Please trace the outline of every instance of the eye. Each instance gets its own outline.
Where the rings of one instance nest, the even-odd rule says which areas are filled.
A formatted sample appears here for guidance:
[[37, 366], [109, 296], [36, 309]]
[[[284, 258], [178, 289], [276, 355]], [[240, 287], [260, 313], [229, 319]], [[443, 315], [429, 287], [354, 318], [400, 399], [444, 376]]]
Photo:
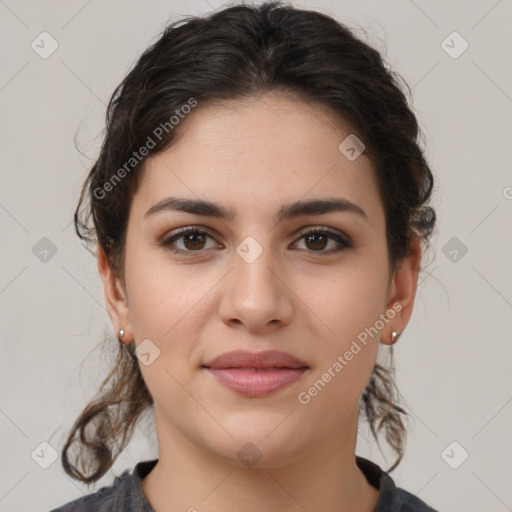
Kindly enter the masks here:
[[[322, 228], [318, 227], [302, 233], [299, 240], [304, 240], [307, 252], [315, 252], [329, 254], [336, 253], [353, 247], [353, 244], [349, 237], [335, 230], [328, 228]], [[328, 246], [330, 240], [336, 242], [335, 248], [328, 251], [323, 250]]]
[[[179, 253], [181, 254], [186, 253], [201, 252], [204, 248], [208, 237], [213, 240], [213, 236], [203, 228], [192, 226], [186, 228], [180, 229], [171, 236], [165, 238], [159, 243], [164, 247], [174, 253]], [[181, 248], [175, 248], [176, 242], [184, 244]], [[214, 247], [219, 245], [213, 244]]]
[[[193, 255], [193, 253], [199, 253], [210, 248], [220, 247], [215, 241], [214, 236], [207, 230], [198, 226], [190, 226], [179, 230], [171, 235], [163, 238], [159, 244], [175, 254], [180, 254]], [[332, 229], [318, 227], [301, 232], [299, 240], [295, 244], [303, 240], [306, 247], [306, 252], [313, 252], [327, 255], [345, 250], [354, 247], [350, 238], [342, 233]], [[328, 246], [330, 242], [334, 242], [334, 247], [329, 250], [325, 250]], [[210, 247], [207, 247], [208, 237], [214, 242]]]

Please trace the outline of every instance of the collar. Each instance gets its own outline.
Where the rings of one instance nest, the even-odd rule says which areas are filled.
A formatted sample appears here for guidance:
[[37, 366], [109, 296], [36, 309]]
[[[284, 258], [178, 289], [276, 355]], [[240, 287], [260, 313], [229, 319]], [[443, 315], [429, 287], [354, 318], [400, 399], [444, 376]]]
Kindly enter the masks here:
[[[368, 483], [379, 490], [379, 497], [373, 512], [383, 512], [391, 510], [400, 510], [401, 504], [401, 499], [395, 484], [390, 475], [373, 462], [360, 456], [356, 456], [356, 464], [366, 477]], [[131, 511], [154, 512], [150, 504], [142, 490], [141, 480], [148, 475], [158, 462], [157, 459], [137, 463], [132, 473], [133, 483], [130, 490], [130, 497]]]

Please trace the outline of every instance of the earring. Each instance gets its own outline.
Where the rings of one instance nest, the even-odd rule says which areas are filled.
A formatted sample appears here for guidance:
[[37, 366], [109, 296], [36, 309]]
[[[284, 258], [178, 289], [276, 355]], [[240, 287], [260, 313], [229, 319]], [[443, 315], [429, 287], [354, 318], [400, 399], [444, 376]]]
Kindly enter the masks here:
[[392, 342], [395, 343], [399, 338], [401, 334], [401, 331], [393, 331], [392, 334], [391, 339], [392, 337]]
[[[131, 357], [135, 360], [137, 360], [137, 356], [135, 350], [135, 342], [134, 340], [129, 343], [125, 343], [126, 348], [128, 351]], [[125, 333], [124, 329], [120, 329], [118, 332], [118, 338], [119, 342], [122, 342], [122, 339]]]

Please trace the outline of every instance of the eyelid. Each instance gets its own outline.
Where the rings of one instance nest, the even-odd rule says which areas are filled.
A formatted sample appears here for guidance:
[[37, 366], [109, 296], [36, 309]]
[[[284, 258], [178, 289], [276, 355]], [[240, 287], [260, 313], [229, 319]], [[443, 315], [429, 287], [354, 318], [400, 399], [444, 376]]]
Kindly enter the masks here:
[[[161, 237], [158, 243], [161, 245], [165, 246], [169, 245], [171, 241], [176, 240], [189, 233], [190, 232], [196, 232], [203, 233], [209, 236], [215, 240], [216, 236], [214, 232], [208, 228], [198, 225], [190, 225], [184, 227], [175, 229]], [[204, 250], [200, 251], [175, 251], [178, 252], [186, 252], [190, 253], [197, 252], [204, 252]]]
[[[306, 252], [313, 254], [323, 255], [335, 254], [354, 247], [354, 243], [351, 237], [342, 231], [334, 228], [320, 225], [311, 225], [302, 228], [293, 234], [295, 240], [293, 244], [297, 243], [305, 236], [312, 233], [317, 233], [326, 234], [343, 247], [327, 251], [315, 251], [311, 250]], [[190, 250], [172, 249], [170, 246], [171, 242], [179, 239], [190, 232], [196, 232], [207, 235], [216, 241], [216, 234], [210, 229], [204, 226], [198, 225], [189, 225], [172, 231], [171, 234], [167, 234], [160, 238], [159, 244], [174, 253], [181, 254], [188, 254], [192, 255], [195, 253], [198, 255], [207, 251], [207, 249], [203, 249], [195, 251]]]
[[311, 225], [300, 229], [294, 236], [302, 236], [312, 232], [318, 232], [338, 236], [341, 238], [343, 238], [346, 243], [351, 243], [352, 241], [350, 237], [344, 232], [338, 229], [320, 225]]
[[306, 251], [309, 253], [323, 255], [336, 254], [355, 247], [355, 245], [351, 237], [342, 231], [341, 230], [325, 226], [314, 225], [303, 228], [295, 235], [297, 239], [295, 243], [299, 241], [305, 236], [312, 233], [316, 233], [325, 234], [332, 239], [333, 239], [339, 244], [341, 244], [341, 248], [328, 251]]

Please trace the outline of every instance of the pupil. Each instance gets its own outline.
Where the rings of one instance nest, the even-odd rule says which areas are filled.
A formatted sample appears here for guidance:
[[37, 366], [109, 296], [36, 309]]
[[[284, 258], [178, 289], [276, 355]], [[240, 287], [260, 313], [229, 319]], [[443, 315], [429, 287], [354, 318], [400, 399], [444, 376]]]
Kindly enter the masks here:
[[[185, 236], [185, 244], [188, 249], [198, 249], [202, 247], [197, 247], [196, 244], [197, 244], [201, 245], [201, 241], [204, 242], [204, 235], [200, 234], [189, 234]], [[193, 246], [192, 248], [189, 243], [189, 241], [191, 241]]]
[[[320, 234], [314, 233], [316, 234], [312, 234], [307, 237], [307, 242], [314, 240], [315, 236], [321, 239], [320, 245], [319, 247], [318, 244], [313, 244], [315, 247], [312, 248], [321, 249], [325, 248], [326, 237], [322, 234]], [[322, 241], [325, 243], [321, 243]]]

